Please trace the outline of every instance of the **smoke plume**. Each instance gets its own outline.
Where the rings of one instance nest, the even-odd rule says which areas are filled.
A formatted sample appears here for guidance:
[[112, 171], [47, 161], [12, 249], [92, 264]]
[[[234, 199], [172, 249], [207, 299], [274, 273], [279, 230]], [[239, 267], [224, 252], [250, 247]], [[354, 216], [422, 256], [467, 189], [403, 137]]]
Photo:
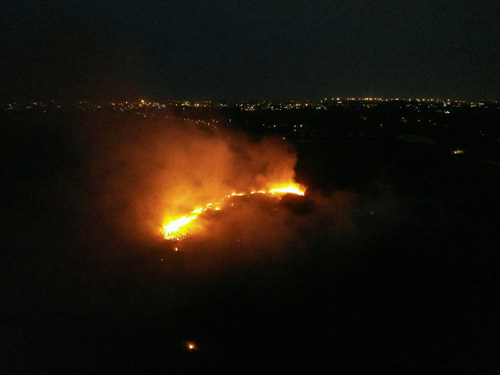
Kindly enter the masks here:
[[161, 124], [133, 125], [122, 127], [104, 127], [90, 130], [89, 175], [95, 199], [103, 216], [114, 222], [124, 235], [157, 235], [163, 220], [188, 213], [195, 208], [218, 200], [233, 192], [245, 192], [267, 188], [272, 184], [294, 181], [296, 156], [290, 145], [277, 138], [266, 138], [254, 142], [242, 133], [218, 132], [208, 132], [187, 123], [170, 122]]
[[[254, 139], [244, 133], [233, 131], [208, 131], [186, 122], [168, 120], [168, 122], [151, 122], [125, 126], [111, 126], [95, 125], [87, 127], [88, 157], [88, 174], [92, 193], [86, 199], [103, 225], [116, 237], [147, 243], [163, 242], [160, 231], [165, 222], [189, 214], [193, 209], [218, 201], [232, 193], [269, 189], [273, 185], [295, 182], [296, 153], [290, 144], [277, 137]], [[221, 211], [204, 212], [196, 221], [196, 231], [192, 238], [181, 241], [184, 248], [207, 248], [233, 252], [235, 257], [252, 258], [258, 253], [273, 257], [282, 255], [291, 249], [305, 248], [315, 241], [331, 241], [328, 236], [354, 232], [352, 215], [354, 194], [341, 192], [328, 196], [310, 191], [305, 197], [286, 196], [282, 198], [257, 194], [245, 197], [233, 197], [225, 201]]]

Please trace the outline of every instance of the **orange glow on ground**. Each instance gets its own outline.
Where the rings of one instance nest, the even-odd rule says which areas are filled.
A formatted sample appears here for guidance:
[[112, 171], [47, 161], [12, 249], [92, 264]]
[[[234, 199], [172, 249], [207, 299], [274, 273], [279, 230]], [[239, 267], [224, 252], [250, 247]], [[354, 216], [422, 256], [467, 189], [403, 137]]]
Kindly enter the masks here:
[[225, 200], [235, 196], [247, 196], [250, 194], [269, 194], [280, 197], [287, 194], [293, 194], [303, 196], [305, 195], [305, 188], [297, 184], [293, 183], [286, 185], [285, 184], [272, 186], [269, 190], [254, 190], [249, 193], [239, 193], [233, 192], [215, 203], [207, 203], [204, 207], [195, 209], [191, 211], [191, 215], [182, 216], [179, 218], [166, 220], [166, 222], [160, 230], [163, 237], [168, 240], [180, 240], [186, 237], [195, 230], [192, 225], [199, 215], [205, 211], [213, 209], [217, 211], [221, 210], [220, 206]]

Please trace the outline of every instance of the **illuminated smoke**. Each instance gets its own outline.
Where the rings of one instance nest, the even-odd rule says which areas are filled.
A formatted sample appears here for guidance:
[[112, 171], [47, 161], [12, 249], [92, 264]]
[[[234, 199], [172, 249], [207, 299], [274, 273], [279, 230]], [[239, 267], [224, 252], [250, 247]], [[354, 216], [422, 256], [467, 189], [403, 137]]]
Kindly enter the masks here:
[[[293, 148], [281, 139], [274, 137], [263, 138], [257, 141], [250, 140], [246, 134], [238, 132], [209, 132], [185, 122], [170, 121], [137, 125], [101, 127], [95, 126], [87, 132], [91, 138], [90, 176], [99, 206], [99, 212], [107, 222], [113, 222], [119, 236], [142, 238], [159, 238], [159, 228], [164, 227], [162, 232], [175, 232], [187, 223], [191, 226], [202, 226], [195, 218], [205, 209], [219, 210], [223, 199], [228, 196], [262, 192], [281, 195], [285, 193], [302, 194], [303, 189], [295, 183], [294, 167], [297, 159]], [[212, 202], [210, 207], [206, 202]]]

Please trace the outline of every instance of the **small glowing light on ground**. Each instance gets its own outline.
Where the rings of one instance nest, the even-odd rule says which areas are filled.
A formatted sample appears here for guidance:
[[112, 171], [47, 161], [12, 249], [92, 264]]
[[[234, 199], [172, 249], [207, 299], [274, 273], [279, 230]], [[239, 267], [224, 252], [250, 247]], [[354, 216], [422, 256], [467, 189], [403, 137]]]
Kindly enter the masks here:
[[178, 247], [175, 247], [174, 250], [175, 251], [177, 252], [178, 251]]

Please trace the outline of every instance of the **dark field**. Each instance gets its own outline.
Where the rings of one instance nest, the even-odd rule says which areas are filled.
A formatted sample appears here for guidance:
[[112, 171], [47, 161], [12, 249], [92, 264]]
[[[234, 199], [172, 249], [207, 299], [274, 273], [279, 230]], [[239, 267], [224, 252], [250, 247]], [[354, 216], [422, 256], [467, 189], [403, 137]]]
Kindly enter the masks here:
[[[1, 238], [2, 242], [0, 364], [2, 374], [58, 373], [77, 374], [116, 373], [154, 374], [247, 373], [307, 373], [496, 374], [500, 372], [500, 303], [499, 292], [500, 165], [488, 164], [468, 155], [453, 155], [441, 144], [409, 144], [385, 138], [376, 143], [363, 138], [322, 140], [298, 144], [297, 180], [308, 186], [308, 195], [301, 201], [289, 197], [276, 207], [289, 221], [284, 224], [299, 231], [292, 242], [283, 239], [264, 245], [257, 241], [244, 244], [214, 238], [189, 238], [181, 251], [173, 252], [171, 243], [125, 236], [99, 205], [103, 193], [89, 182], [92, 143], [79, 142], [86, 121], [57, 118], [42, 121], [22, 115], [17, 118], [4, 116], [1, 132]], [[185, 345], [192, 340], [199, 348], [190, 352]], [[321, 202], [327, 202], [331, 211], [322, 211]], [[264, 240], [268, 234], [257, 233], [255, 238]], [[297, 223], [310, 223], [304, 232]]]

